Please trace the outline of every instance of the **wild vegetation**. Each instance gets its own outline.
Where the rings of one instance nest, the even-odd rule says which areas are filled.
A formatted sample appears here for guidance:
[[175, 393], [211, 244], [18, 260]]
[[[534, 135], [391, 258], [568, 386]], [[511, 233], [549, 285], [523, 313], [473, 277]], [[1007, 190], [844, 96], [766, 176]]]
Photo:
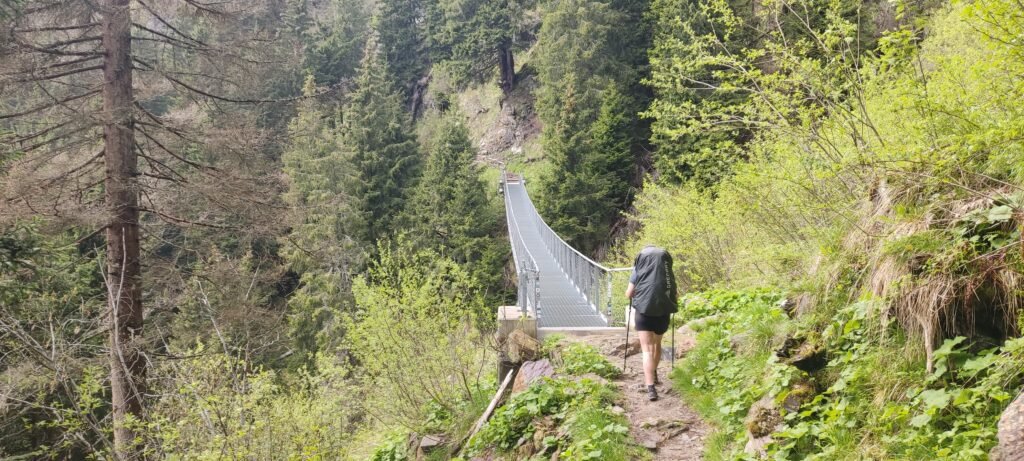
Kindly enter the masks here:
[[676, 323], [697, 340], [672, 377], [688, 402], [718, 428], [705, 454], [709, 459], [985, 459], [995, 444], [995, 420], [1024, 385], [1022, 345], [1024, 125], [1019, 103], [1024, 95], [1024, 7], [1016, 0], [569, 0], [549, 1], [415, 0], [13, 0], [0, 3], [0, 457], [43, 459], [410, 459], [409, 441], [430, 433], [445, 441], [434, 459], [485, 453], [514, 458], [519, 440], [534, 440], [535, 456], [575, 459], [643, 459], [612, 406], [616, 392], [601, 381], [619, 369], [585, 345], [559, 346], [557, 374], [513, 396], [473, 438], [466, 437], [497, 389], [494, 307], [513, 302], [515, 284], [495, 179], [502, 168], [525, 174], [537, 208], [558, 234], [592, 257], [624, 263], [647, 242], [671, 250], [686, 297]]

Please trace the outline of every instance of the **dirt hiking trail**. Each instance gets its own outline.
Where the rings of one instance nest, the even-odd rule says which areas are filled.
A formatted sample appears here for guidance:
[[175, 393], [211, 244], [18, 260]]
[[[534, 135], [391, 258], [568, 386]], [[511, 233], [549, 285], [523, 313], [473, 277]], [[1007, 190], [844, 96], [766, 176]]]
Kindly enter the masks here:
[[[635, 352], [630, 350], [626, 369], [620, 378], [611, 382], [622, 391], [622, 400], [619, 404], [630, 423], [630, 433], [639, 444], [651, 451], [654, 460], [674, 461], [703, 459], [704, 440], [710, 429], [697, 413], [686, 405], [672, 387], [669, 377], [671, 369], [670, 360], [663, 359], [658, 369], [661, 382], [657, 387], [660, 399], [654, 402], [649, 402], [643, 384], [642, 361], [638, 342], [633, 343]], [[567, 338], [568, 340], [587, 343], [596, 347], [614, 364], [621, 367], [624, 339], [623, 334], [602, 334]]]

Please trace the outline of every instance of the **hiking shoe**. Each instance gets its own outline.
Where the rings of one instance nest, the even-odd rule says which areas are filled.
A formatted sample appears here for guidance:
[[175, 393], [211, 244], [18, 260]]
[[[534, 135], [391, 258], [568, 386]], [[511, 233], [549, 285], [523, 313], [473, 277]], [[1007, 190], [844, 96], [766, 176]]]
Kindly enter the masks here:
[[654, 385], [648, 385], [647, 388], [648, 400], [650, 401], [654, 401], [658, 400], [658, 394], [656, 389]]

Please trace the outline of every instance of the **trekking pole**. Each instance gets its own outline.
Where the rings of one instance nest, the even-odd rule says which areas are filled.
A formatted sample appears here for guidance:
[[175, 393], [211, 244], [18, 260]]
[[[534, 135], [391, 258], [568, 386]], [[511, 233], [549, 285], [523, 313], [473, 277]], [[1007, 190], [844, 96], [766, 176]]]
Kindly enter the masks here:
[[671, 348], [672, 352], [671, 363], [671, 369], [675, 370], [674, 369], [674, 362], [676, 357], [675, 340], [674, 342], [676, 330], [673, 322], [674, 318], [674, 314], [670, 314], [670, 328], [672, 329], [671, 340]]
[[623, 371], [625, 374], [626, 368], [626, 363], [628, 358], [629, 346], [628, 338], [629, 334], [629, 324], [631, 315], [632, 305], [632, 298], [629, 299], [629, 305], [626, 318], [625, 319], [626, 337], [624, 346], [623, 351], [624, 356], [623, 363]]

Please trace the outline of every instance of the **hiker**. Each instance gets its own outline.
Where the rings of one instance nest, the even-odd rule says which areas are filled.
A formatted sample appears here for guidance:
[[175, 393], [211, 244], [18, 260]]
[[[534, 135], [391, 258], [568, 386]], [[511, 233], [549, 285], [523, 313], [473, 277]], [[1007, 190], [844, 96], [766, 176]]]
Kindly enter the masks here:
[[677, 301], [677, 289], [672, 267], [672, 257], [666, 250], [652, 245], [646, 245], [635, 259], [634, 266], [626, 292], [627, 298], [631, 299], [631, 306], [636, 309], [634, 320], [635, 329], [638, 333], [642, 351], [644, 378], [649, 400], [654, 401], [659, 398], [654, 384], [660, 384], [657, 374], [657, 367], [661, 358], [661, 345], [662, 337], [670, 326], [670, 316], [678, 310]]

